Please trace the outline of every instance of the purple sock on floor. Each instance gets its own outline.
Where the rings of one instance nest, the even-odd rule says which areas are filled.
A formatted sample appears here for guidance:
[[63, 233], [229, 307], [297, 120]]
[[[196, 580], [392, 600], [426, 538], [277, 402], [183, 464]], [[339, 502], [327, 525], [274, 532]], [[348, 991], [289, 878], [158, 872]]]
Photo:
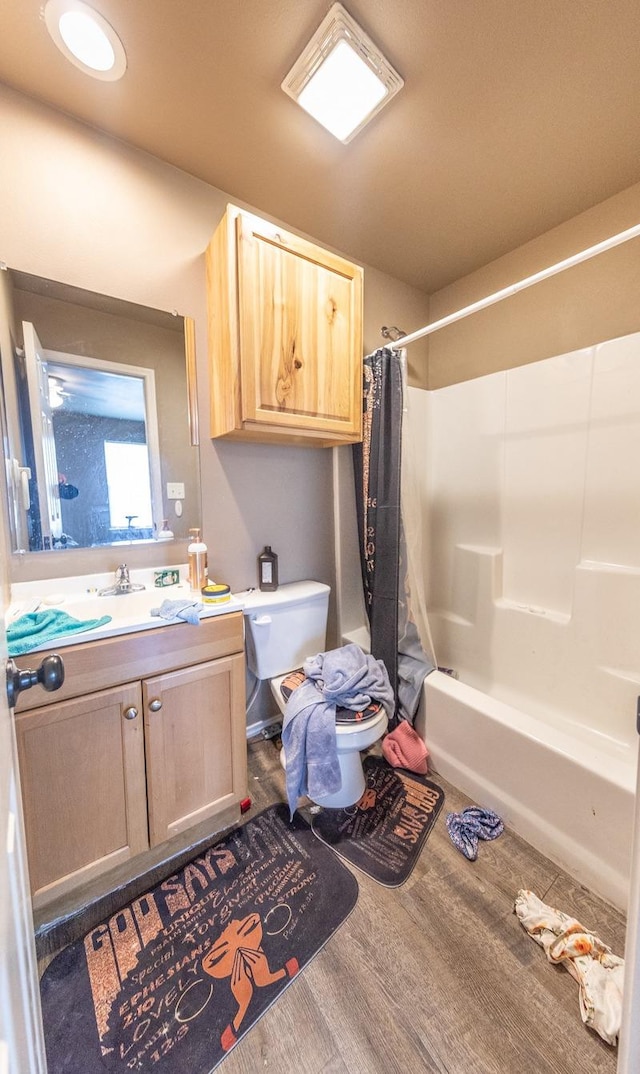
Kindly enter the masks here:
[[475, 806], [465, 808], [461, 813], [448, 813], [446, 819], [446, 823], [449, 835], [453, 843], [468, 860], [476, 860], [479, 839], [492, 840], [498, 837], [504, 831], [504, 825], [501, 819], [495, 813], [490, 810]]

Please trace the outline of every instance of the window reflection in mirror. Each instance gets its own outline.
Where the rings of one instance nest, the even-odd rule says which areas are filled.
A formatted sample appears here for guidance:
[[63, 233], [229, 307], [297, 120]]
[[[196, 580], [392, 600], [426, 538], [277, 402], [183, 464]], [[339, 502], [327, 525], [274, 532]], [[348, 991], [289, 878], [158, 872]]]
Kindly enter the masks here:
[[159, 540], [164, 520], [176, 538], [187, 538], [189, 529], [200, 524], [200, 509], [197, 452], [191, 444], [184, 325], [182, 318], [9, 270], [0, 273], [0, 350], [7, 429], [5, 444], [10, 514], [16, 551], [68, 549]]

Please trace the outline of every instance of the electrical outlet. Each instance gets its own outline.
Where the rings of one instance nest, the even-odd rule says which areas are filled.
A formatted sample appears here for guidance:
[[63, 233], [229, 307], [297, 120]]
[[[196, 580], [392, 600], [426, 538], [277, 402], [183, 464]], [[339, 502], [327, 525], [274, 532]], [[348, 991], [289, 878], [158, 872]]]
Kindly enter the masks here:
[[185, 488], [184, 483], [173, 482], [175, 483], [167, 483], [167, 499], [174, 500], [180, 500], [185, 498]]

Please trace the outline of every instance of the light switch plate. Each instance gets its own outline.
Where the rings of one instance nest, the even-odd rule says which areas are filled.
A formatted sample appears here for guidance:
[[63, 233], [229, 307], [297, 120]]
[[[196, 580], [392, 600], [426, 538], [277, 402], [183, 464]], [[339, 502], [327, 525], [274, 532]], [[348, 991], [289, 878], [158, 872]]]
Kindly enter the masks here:
[[185, 498], [185, 488], [184, 483], [173, 482], [175, 483], [167, 483], [167, 499], [179, 500]]

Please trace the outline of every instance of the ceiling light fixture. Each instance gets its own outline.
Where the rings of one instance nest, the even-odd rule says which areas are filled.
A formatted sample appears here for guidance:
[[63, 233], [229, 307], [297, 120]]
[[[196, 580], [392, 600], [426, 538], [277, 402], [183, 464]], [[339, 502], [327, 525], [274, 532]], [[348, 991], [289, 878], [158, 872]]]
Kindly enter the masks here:
[[335, 3], [281, 85], [282, 89], [337, 138], [346, 145], [365, 125], [404, 85], [403, 80], [340, 3]]
[[67, 59], [84, 72], [99, 80], [114, 81], [120, 78], [125, 72], [127, 64], [125, 51], [119, 37], [102, 15], [80, 0], [48, 0], [44, 10], [45, 23], [54, 42]]

